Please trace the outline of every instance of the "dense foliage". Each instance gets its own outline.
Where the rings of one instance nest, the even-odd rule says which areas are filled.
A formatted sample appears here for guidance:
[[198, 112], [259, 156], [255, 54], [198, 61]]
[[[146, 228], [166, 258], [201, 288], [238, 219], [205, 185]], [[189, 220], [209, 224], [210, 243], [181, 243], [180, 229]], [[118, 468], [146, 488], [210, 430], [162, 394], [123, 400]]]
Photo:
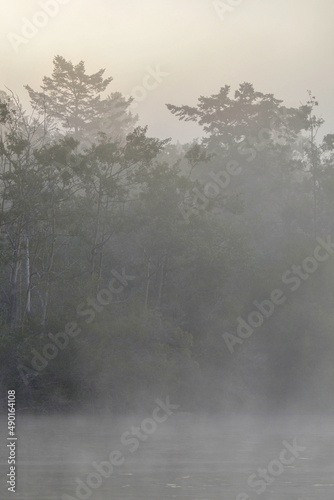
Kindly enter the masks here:
[[[147, 136], [147, 128], [136, 127], [136, 117], [131, 114], [131, 102], [117, 92], [104, 96], [112, 78], [103, 79], [104, 69], [87, 76], [83, 61], [76, 66], [57, 55], [51, 77], [45, 77], [40, 91], [28, 89], [33, 111], [29, 116], [14, 95], [0, 93], [0, 265], [1, 391], [15, 387], [21, 407], [43, 411], [74, 410], [81, 408], [123, 412], [151, 405], [152, 398], [169, 396], [186, 410], [227, 411], [300, 408], [316, 411], [332, 407], [327, 394], [334, 395], [332, 302], [334, 298], [334, 261], [330, 246], [322, 247], [322, 260], [314, 261], [314, 249], [334, 235], [334, 134], [316, 140], [322, 121], [313, 114], [317, 103], [311, 92], [305, 105], [290, 109], [272, 95], [255, 91], [250, 83], [241, 84], [232, 97], [229, 86], [222, 87], [218, 94], [200, 98], [196, 107], [167, 105], [170, 111], [181, 120], [198, 122], [203, 128], [203, 138], [191, 144], [178, 145]], [[285, 300], [271, 311], [263, 304], [276, 288], [284, 292]], [[262, 324], [251, 329], [247, 317], [262, 307]], [[241, 320], [248, 321], [247, 336], [236, 336]]]

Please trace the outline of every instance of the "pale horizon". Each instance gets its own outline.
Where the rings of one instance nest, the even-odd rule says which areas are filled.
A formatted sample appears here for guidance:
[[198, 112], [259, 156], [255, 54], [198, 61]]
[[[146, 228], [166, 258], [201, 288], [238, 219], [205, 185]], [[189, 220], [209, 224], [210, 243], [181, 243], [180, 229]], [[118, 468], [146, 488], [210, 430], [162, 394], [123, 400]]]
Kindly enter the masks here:
[[181, 8], [178, 0], [158, 0], [153, 3], [149, 0], [128, 0], [121, 3], [96, 0], [93, 5], [87, 0], [63, 0], [58, 3], [56, 15], [46, 17], [45, 26], [38, 28], [31, 38], [13, 44], [13, 34], [21, 36], [23, 27], [34, 20], [43, 24], [43, 17], [37, 17], [46, 1], [30, 1], [22, 4], [2, 2], [4, 14], [0, 22], [2, 33], [2, 63], [1, 90], [8, 88], [18, 95], [25, 106], [30, 102], [23, 86], [28, 84], [36, 90], [42, 84], [42, 77], [51, 75], [53, 57], [59, 54], [76, 64], [83, 59], [89, 74], [105, 68], [105, 76], [113, 76], [108, 92], [119, 91], [128, 97], [134, 88], [141, 86], [149, 70], [159, 68], [165, 75], [154, 89], [149, 91], [137, 108], [141, 125], [148, 125], [150, 135], [186, 142], [202, 135], [202, 130], [192, 123], [182, 123], [167, 110], [166, 103], [195, 105], [199, 97], [217, 93], [225, 85], [231, 85], [232, 94], [241, 82], [249, 82], [260, 92], [273, 94], [287, 105], [297, 107], [307, 101], [307, 90], [311, 89], [319, 102], [318, 114], [326, 121], [322, 132], [334, 131], [332, 90], [334, 77], [329, 61], [334, 40], [332, 26], [334, 3], [329, 1], [297, 0], [293, 2], [272, 0], [241, 0], [238, 5], [223, 14], [217, 6], [225, 4], [208, 0], [184, 0]]

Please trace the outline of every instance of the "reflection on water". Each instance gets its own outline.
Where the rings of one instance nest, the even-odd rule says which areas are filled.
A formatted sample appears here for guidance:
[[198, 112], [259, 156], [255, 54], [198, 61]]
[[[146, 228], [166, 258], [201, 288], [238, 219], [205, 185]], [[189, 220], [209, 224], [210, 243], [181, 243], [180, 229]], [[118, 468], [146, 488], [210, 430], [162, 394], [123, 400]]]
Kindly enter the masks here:
[[[239, 500], [262, 498], [266, 500], [334, 500], [334, 423], [324, 418], [298, 418], [264, 419], [234, 418], [229, 420], [202, 418], [187, 414], [174, 414], [144, 441], [140, 441], [139, 447], [131, 454], [130, 447], [121, 443], [122, 434], [141, 423], [143, 417], [120, 419], [85, 416], [39, 417], [21, 416], [18, 421], [18, 478], [16, 499], [38, 500], [76, 498], [75, 489], [81, 480], [80, 498], [90, 498], [96, 500], [144, 500], [180, 499], [203, 500], [235, 500], [243, 493]], [[258, 474], [258, 468], [266, 469], [272, 460], [277, 460], [283, 448], [283, 440], [293, 444], [294, 437], [305, 450], [276, 477], [270, 476], [270, 482], [261, 495], [246, 483], [251, 474]], [[108, 476], [108, 465], [104, 465], [97, 475], [93, 463], [108, 462], [111, 452], [117, 452], [124, 458], [124, 463], [114, 467], [110, 477], [101, 477]], [[7, 474], [6, 451], [2, 446], [1, 457], [2, 478]], [[89, 474], [92, 482], [92, 495], [85, 482]], [[5, 480], [2, 479], [1, 490], [6, 491]], [[13, 494], [8, 493], [0, 498], [13, 498]], [[1, 428], [6, 427], [2, 419]]]

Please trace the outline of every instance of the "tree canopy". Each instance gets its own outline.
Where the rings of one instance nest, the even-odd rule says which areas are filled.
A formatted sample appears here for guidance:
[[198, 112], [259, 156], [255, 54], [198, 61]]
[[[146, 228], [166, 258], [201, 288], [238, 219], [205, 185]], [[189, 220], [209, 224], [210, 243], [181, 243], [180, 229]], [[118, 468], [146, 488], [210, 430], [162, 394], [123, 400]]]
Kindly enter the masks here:
[[[44, 77], [40, 92], [26, 85], [33, 109], [30, 115], [13, 94], [0, 93], [0, 320], [2, 341], [1, 360], [3, 368], [0, 383], [3, 388], [10, 380], [25, 407], [50, 411], [72, 409], [78, 406], [107, 408], [114, 413], [145, 406], [152, 390], [182, 399], [185, 409], [215, 411], [274, 409], [289, 405], [306, 384], [322, 408], [329, 404], [316, 390], [317, 383], [333, 392], [331, 360], [334, 351], [332, 309], [334, 266], [328, 238], [334, 238], [333, 168], [334, 133], [319, 140], [317, 133], [323, 122], [315, 115], [316, 99], [311, 92], [305, 104], [290, 108], [273, 95], [256, 91], [251, 83], [242, 83], [231, 98], [231, 88], [225, 84], [217, 94], [199, 98], [197, 106], [167, 104], [168, 109], [180, 120], [198, 122], [203, 128], [203, 137], [190, 144], [177, 145], [148, 135], [148, 127], [139, 127], [129, 109], [131, 101], [118, 92], [105, 94], [113, 78], [104, 78], [104, 68], [88, 76], [83, 61], [75, 64], [56, 55], [51, 77]], [[315, 366], [325, 354], [326, 372], [320, 375]]]

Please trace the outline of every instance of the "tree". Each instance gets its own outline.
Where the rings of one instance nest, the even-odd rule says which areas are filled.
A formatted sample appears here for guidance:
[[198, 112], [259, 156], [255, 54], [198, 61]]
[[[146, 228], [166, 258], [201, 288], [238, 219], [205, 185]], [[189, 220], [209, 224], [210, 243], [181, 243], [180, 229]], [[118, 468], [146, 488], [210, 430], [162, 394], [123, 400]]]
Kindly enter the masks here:
[[314, 108], [319, 105], [315, 98], [310, 91], [308, 91], [309, 98], [306, 105], [304, 107], [307, 116], [309, 136], [308, 140], [305, 146], [305, 160], [304, 160], [306, 171], [310, 173], [311, 177], [312, 187], [313, 209], [313, 224], [314, 240], [316, 240], [318, 229], [319, 219], [318, 221], [319, 189], [319, 180], [321, 168], [320, 159], [321, 150], [316, 143], [316, 137], [319, 130], [324, 121], [324, 120], [317, 118], [314, 113]]
[[42, 92], [35, 91], [28, 85], [24, 86], [28, 91], [33, 108], [46, 118], [51, 118], [55, 120], [66, 130], [73, 134], [75, 139], [90, 139], [90, 143], [94, 138], [92, 134], [100, 131], [120, 134], [128, 131], [128, 127], [134, 124], [135, 118], [126, 111], [133, 100], [123, 98], [120, 93], [112, 93], [105, 99], [101, 96], [112, 81], [112, 77], [103, 78], [104, 68], [89, 76], [86, 72], [84, 63], [82, 60], [76, 65], [59, 55], [54, 58], [54, 67], [51, 77], [43, 77]]

